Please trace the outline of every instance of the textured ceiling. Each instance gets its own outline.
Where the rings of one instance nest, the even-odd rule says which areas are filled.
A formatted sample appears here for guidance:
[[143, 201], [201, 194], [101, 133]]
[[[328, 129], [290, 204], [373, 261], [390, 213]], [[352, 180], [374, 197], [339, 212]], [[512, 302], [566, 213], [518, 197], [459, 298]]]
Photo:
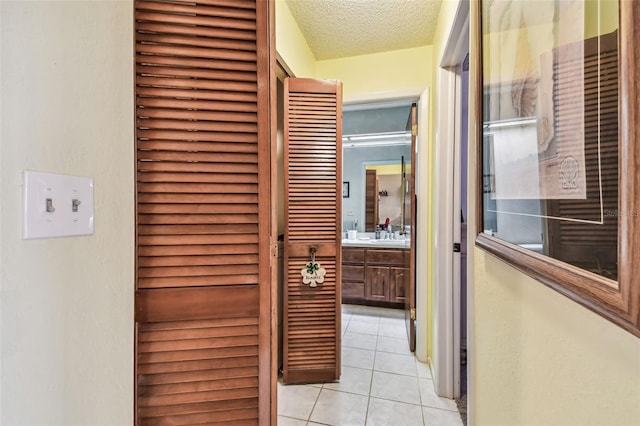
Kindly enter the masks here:
[[431, 44], [440, 8], [441, 0], [285, 0], [307, 42], [317, 60], [322, 60], [361, 55], [421, 46]]

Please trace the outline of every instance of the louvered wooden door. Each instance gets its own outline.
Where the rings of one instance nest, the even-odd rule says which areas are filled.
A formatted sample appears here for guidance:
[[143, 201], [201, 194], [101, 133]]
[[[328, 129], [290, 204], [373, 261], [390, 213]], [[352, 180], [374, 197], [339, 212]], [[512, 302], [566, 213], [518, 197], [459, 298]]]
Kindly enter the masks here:
[[137, 222], [136, 229], [137, 264], [136, 299], [135, 420], [138, 425], [155, 424], [188, 425], [199, 424], [270, 424], [273, 414], [270, 321], [270, 241], [273, 232], [270, 223], [270, 69], [273, 56], [269, 39], [269, 1], [215, 0], [165, 1], [135, 1], [136, 81]]
[[[308, 79], [288, 78], [285, 82], [285, 237], [284, 251], [285, 281], [283, 300], [283, 378], [285, 383], [305, 383], [337, 380], [340, 375], [341, 242], [342, 108], [342, 86], [340, 82]], [[302, 283], [301, 271], [310, 258], [312, 248], [316, 249], [316, 259], [326, 271], [325, 281], [314, 288]]]

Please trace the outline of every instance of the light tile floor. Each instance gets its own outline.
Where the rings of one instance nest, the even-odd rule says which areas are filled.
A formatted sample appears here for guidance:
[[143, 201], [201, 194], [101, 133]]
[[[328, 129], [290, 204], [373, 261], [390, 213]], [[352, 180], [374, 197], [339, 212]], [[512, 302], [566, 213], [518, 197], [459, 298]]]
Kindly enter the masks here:
[[431, 373], [428, 366], [418, 361], [409, 349], [404, 322], [404, 311], [343, 304], [342, 323], [342, 374], [339, 382], [307, 385], [284, 385], [278, 382], [278, 426], [330, 425], [339, 426], [461, 426], [462, 422], [454, 401], [439, 397], [434, 393]]

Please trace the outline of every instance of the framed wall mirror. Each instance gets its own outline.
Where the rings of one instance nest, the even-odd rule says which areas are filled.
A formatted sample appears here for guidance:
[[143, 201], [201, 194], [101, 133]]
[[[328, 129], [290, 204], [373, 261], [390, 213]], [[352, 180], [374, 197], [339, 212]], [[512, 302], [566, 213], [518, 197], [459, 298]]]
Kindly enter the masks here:
[[535, 278], [614, 322], [634, 334], [640, 336], [640, 280], [632, 275], [632, 267], [640, 242], [640, 189], [637, 148], [638, 142], [638, 31], [633, 24], [640, 14], [631, 1], [604, 0], [541, 0], [534, 2], [511, 0], [496, 2], [482, 0], [480, 15], [481, 36], [475, 48], [478, 53], [477, 74], [480, 78], [477, 109], [482, 122], [478, 129], [479, 151], [477, 155], [479, 172], [478, 245]]
[[384, 224], [387, 218], [394, 229], [404, 232], [411, 225], [409, 215], [410, 211], [405, 204], [410, 202], [408, 181], [411, 171], [411, 129], [407, 124], [411, 109], [411, 101], [389, 103], [345, 106], [344, 117], [343, 152], [343, 178], [349, 181], [349, 199], [343, 200], [343, 231], [354, 230], [361, 232], [374, 232], [377, 225]]

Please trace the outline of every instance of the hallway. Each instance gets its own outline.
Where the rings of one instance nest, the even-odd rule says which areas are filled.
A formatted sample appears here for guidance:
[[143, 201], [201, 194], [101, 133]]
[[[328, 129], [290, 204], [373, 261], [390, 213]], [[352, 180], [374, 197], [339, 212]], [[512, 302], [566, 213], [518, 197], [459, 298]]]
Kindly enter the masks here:
[[429, 367], [415, 359], [408, 346], [404, 321], [404, 311], [399, 310], [352, 305], [342, 305], [342, 375], [339, 383], [285, 386], [278, 382], [278, 426], [326, 425], [338, 426], [355, 425], [378, 425], [382, 426], [401, 425], [413, 426], [423, 425], [457, 426], [462, 424], [455, 401], [438, 397], [434, 392]]

